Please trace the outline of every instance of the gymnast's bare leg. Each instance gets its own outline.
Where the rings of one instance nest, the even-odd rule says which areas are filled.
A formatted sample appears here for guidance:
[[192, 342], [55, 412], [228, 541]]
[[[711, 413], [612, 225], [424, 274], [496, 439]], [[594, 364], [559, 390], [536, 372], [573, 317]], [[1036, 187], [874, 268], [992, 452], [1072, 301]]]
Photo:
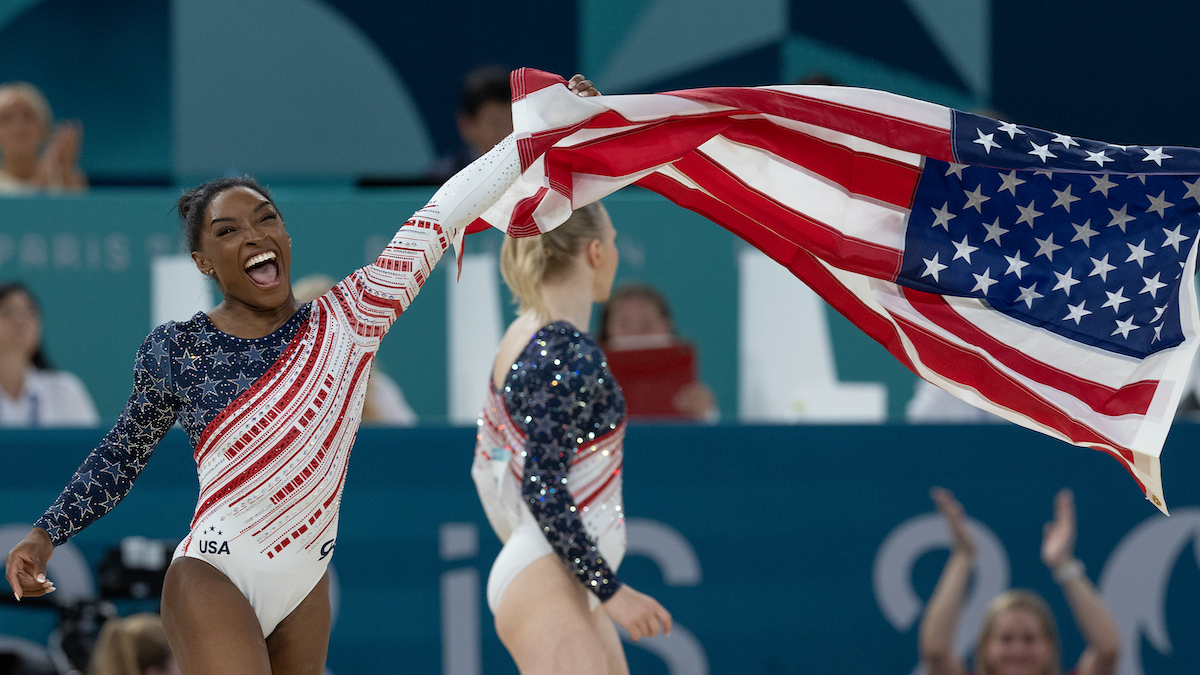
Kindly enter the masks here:
[[331, 623], [327, 573], [303, 601], [264, 640], [259, 622], [248, 600], [225, 575], [204, 561], [184, 557], [173, 562], [168, 571], [162, 597], [162, 615], [169, 642], [183, 675], [266, 675], [272, 674], [321, 675], [324, 671]]
[[573, 673], [579, 675], [623, 675], [629, 671], [619, 638], [603, 605], [589, 612], [587, 591], [564, 567], [556, 555], [541, 556], [516, 577], [502, 596], [495, 620], [497, 633], [523, 675]]

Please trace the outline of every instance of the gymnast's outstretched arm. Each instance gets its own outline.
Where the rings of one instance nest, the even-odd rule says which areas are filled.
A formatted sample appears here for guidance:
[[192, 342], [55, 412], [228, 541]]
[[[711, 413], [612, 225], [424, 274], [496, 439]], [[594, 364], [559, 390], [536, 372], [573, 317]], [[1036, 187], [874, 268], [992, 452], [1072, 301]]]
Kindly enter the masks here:
[[[361, 334], [381, 337], [413, 300], [443, 254], [464, 229], [495, 204], [522, 173], [516, 140], [511, 134], [489, 151], [446, 181], [423, 208], [416, 212], [400, 229], [376, 261], [352, 274], [335, 287], [327, 298], [336, 305], [339, 300], [345, 300], [348, 317]], [[582, 96], [598, 95], [591, 82], [576, 74], [569, 82], [569, 88]]]

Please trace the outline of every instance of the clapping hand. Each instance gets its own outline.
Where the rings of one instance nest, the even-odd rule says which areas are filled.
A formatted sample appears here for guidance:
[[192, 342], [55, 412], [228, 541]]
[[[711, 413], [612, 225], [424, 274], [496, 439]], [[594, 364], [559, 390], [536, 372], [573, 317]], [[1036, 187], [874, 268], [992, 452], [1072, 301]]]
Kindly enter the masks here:
[[956, 499], [951, 491], [940, 487], [934, 487], [930, 494], [938, 509], [945, 519], [953, 540], [953, 551], [971, 556], [975, 554], [975, 544], [967, 525], [965, 511], [960, 503]]
[[1074, 548], [1076, 537], [1076, 517], [1072, 490], [1064, 489], [1059, 491], [1054, 500], [1054, 520], [1045, 524], [1041, 554], [1043, 562], [1052, 570], [1057, 570], [1074, 560]]
[[83, 130], [79, 122], [65, 122], [56, 127], [39, 161], [34, 176], [34, 182], [42, 187], [55, 188], [80, 187], [83, 181], [78, 166]]

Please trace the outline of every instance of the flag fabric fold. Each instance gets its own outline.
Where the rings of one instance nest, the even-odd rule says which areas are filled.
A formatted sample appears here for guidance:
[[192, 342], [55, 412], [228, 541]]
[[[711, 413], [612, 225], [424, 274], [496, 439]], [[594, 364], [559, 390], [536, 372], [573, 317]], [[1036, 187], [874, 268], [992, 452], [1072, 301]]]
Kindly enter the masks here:
[[515, 185], [478, 222], [520, 237], [551, 230], [577, 209], [632, 183], [650, 189], [728, 229], [782, 264], [919, 376], [976, 406], [1066, 442], [1106, 452], [1125, 466], [1149, 499], [1165, 513], [1159, 456], [1184, 387], [1200, 334], [1193, 277], [1200, 222], [1200, 149], [1114, 145], [1007, 123], [879, 91], [819, 86], [696, 89], [659, 94], [578, 98], [558, 76], [524, 68], [513, 73], [513, 118], [524, 173]]

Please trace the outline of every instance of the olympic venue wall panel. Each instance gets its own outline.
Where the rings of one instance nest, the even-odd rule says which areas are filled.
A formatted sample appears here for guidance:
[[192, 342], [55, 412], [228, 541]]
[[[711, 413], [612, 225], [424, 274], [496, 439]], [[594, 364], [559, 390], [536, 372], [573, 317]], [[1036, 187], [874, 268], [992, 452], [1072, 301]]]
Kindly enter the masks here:
[[[624, 581], [664, 602], [682, 631], [666, 642], [625, 646], [633, 673], [911, 673], [917, 661], [917, 622], [947, 555], [947, 538], [927, 494], [933, 484], [952, 488], [985, 534], [975, 588], [1027, 587], [1045, 595], [1058, 619], [1066, 664], [1073, 663], [1084, 647], [1064, 600], [1039, 558], [1042, 523], [1050, 519], [1052, 497], [1062, 486], [1074, 489], [1078, 512], [1077, 555], [1112, 606], [1125, 644], [1121, 675], [1193, 673], [1200, 658], [1200, 568], [1199, 426], [1180, 424], [1173, 430], [1163, 454], [1166, 493], [1173, 516], [1161, 517], [1117, 463], [1098, 452], [1075, 448], [1012, 426], [866, 427], [630, 426], [626, 444], [625, 497], [630, 524], [630, 550], [619, 572]], [[473, 428], [429, 427], [409, 430], [361, 430], [347, 478], [333, 568], [338, 582], [328, 668], [333, 673], [466, 673], [464, 662], [487, 674], [517, 672], [498, 640], [482, 592], [500, 543], [489, 529], [469, 476], [474, 436]], [[71, 542], [93, 567], [108, 548], [130, 534], [176, 541], [185, 535], [198, 489], [186, 437], [176, 429], [161, 444], [127, 500]], [[47, 507], [103, 430], [10, 431], [0, 434], [0, 524], [29, 524]], [[43, 642], [54, 621], [51, 611], [0, 605], [0, 633]]]

